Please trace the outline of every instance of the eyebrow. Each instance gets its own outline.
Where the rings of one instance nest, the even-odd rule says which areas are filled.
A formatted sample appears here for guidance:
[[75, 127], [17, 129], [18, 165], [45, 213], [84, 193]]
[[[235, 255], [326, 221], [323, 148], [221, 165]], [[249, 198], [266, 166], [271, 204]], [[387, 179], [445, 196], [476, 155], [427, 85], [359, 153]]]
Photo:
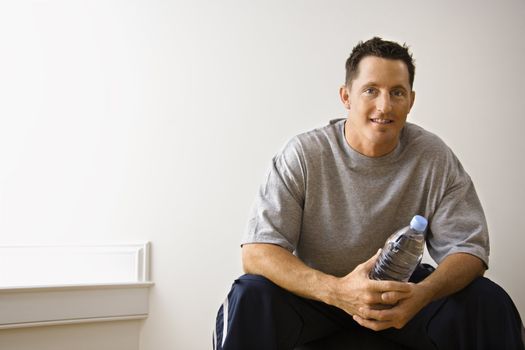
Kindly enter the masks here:
[[[375, 82], [371, 81], [364, 84], [363, 83], [363, 87], [377, 87], [379, 84]], [[404, 86], [400, 84], [394, 86], [390, 89], [402, 89], [406, 91], [410, 91], [410, 89], [408, 89]]]
[[404, 90], [408, 91], [410, 90], [407, 90], [405, 86], [401, 85], [397, 85], [392, 88], [394, 89], [398, 89], [400, 88]]

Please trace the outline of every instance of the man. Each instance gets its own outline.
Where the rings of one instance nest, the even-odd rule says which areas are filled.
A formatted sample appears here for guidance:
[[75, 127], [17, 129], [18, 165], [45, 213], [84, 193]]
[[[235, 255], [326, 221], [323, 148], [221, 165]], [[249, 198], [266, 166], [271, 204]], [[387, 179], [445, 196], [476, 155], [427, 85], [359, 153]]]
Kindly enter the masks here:
[[[274, 158], [265, 182], [260, 188], [242, 245], [242, 256], [245, 275], [237, 280], [218, 314], [214, 340], [215, 349], [292, 349], [338, 333], [367, 336], [387, 342], [387, 350], [397, 345], [418, 349], [523, 349], [520, 317], [508, 295], [498, 286], [482, 276], [488, 265], [489, 246], [486, 221], [472, 182], [451, 150], [436, 136], [405, 120], [415, 101], [413, 86], [415, 67], [407, 47], [376, 37], [356, 45], [346, 63], [346, 83], [340, 89], [341, 100], [348, 111], [347, 119], [332, 121], [329, 125], [295, 137]], [[427, 246], [438, 267], [431, 273], [420, 268], [409, 283], [371, 280], [368, 275], [386, 238], [395, 230], [406, 225], [416, 213], [428, 218]], [[347, 340], [346, 350], [360, 340], [355, 337]]]

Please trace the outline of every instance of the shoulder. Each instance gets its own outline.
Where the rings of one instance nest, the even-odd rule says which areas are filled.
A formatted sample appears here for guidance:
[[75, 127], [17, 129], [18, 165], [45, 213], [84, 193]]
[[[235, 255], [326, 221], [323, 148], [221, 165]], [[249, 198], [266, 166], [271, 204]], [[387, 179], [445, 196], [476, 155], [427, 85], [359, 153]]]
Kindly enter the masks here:
[[414, 146], [422, 147], [426, 149], [435, 149], [436, 151], [440, 150], [444, 151], [449, 149], [445, 142], [437, 135], [429, 131], [418, 125], [411, 123], [406, 122], [405, 133], [407, 145]]
[[282, 150], [281, 153], [287, 153], [291, 151], [301, 153], [304, 157], [322, 153], [327, 150], [330, 150], [338, 146], [342, 138], [342, 132], [344, 123], [344, 119], [335, 119], [330, 121], [327, 125], [299, 134], [289, 140]]
[[458, 172], [464, 172], [461, 163], [452, 150], [439, 136], [415, 124], [406, 123], [405, 150], [412, 155], [417, 155], [424, 163], [431, 164], [435, 167], [439, 167], [446, 174], [450, 176], [458, 176]]
[[333, 158], [334, 153], [338, 153], [337, 150], [340, 146], [344, 121], [338, 119], [332, 121], [327, 125], [297, 135], [290, 139], [284, 146], [275, 156], [273, 160], [276, 169], [283, 173], [286, 172], [304, 176], [313, 169], [319, 169], [321, 164], [326, 163], [327, 159]]
[[432, 159], [439, 159], [448, 161], [452, 161], [455, 157], [455, 155], [446, 143], [437, 135], [427, 130], [422, 127], [412, 123], [407, 123], [404, 131], [403, 140], [405, 148], [411, 152], [416, 152], [422, 155], [430, 157]]

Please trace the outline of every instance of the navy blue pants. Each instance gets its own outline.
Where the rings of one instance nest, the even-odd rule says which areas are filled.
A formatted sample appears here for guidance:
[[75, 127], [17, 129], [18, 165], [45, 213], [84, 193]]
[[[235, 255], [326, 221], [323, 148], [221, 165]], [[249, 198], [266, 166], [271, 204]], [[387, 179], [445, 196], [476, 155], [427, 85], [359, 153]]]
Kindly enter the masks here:
[[[218, 311], [213, 338], [213, 349], [218, 350], [260, 350], [353, 349], [437, 349], [450, 350], [459, 349], [492, 350], [497, 349], [524, 350], [523, 329], [519, 314], [508, 294], [500, 287], [485, 277], [478, 278], [460, 292], [431, 303], [422, 310], [404, 327], [399, 330], [393, 328], [377, 332], [362, 327], [354, 321], [351, 316], [339, 309], [323, 303], [299, 297], [279, 287], [265, 278], [257, 275], [244, 275], [235, 281], [227, 298]], [[419, 268], [410, 280], [417, 282], [426, 277], [430, 271]]]

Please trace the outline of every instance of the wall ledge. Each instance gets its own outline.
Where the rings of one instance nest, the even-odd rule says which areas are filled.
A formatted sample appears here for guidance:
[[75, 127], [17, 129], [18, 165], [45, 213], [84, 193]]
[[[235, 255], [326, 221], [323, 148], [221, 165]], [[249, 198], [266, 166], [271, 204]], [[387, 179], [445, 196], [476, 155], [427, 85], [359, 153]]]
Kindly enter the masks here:
[[148, 315], [148, 295], [153, 283], [127, 283], [123, 284], [77, 285], [0, 288], [0, 329], [4, 329], [95, 322], [141, 319], [145, 319]]
[[[129, 245], [104, 247], [100, 246], [84, 247], [39, 247], [34, 260], [26, 254], [26, 263], [32, 265], [41, 263], [52, 276], [44, 277], [52, 283], [43, 284], [44, 279], [40, 276], [32, 276], [31, 274], [17, 275], [11, 281], [20, 283], [0, 286], [0, 329], [4, 329], [84, 323], [143, 319], [147, 317], [149, 309], [149, 290], [154, 284], [146, 279], [149, 275], [149, 243], [134, 246], [131, 250]], [[80, 274], [69, 284], [66, 277], [74, 270], [76, 261], [82, 267], [90, 264], [98, 268], [84, 275]], [[47, 265], [47, 255], [55, 266], [66, 266], [67, 270], [50, 270]], [[87, 257], [91, 260], [76, 259], [74, 252], [81, 252], [83, 259]], [[24, 256], [24, 247], [16, 247], [15, 250]], [[12, 251], [14, 247], [0, 247], [0, 252], [8, 250]], [[59, 265], [55, 265], [60, 257], [66, 259]], [[34, 252], [36, 247], [28, 247], [29, 252]], [[97, 280], [97, 271], [101, 272], [101, 277]], [[112, 276], [115, 282], [110, 282], [108, 276]], [[111, 261], [117, 261], [121, 263], [113, 265]], [[83, 275], [86, 282], [81, 282]], [[30, 271], [23, 268], [19, 271]], [[13, 265], [7, 265], [14, 269]], [[105, 269], [100, 267], [106, 265]], [[23, 286], [20, 282], [25, 282]]]

